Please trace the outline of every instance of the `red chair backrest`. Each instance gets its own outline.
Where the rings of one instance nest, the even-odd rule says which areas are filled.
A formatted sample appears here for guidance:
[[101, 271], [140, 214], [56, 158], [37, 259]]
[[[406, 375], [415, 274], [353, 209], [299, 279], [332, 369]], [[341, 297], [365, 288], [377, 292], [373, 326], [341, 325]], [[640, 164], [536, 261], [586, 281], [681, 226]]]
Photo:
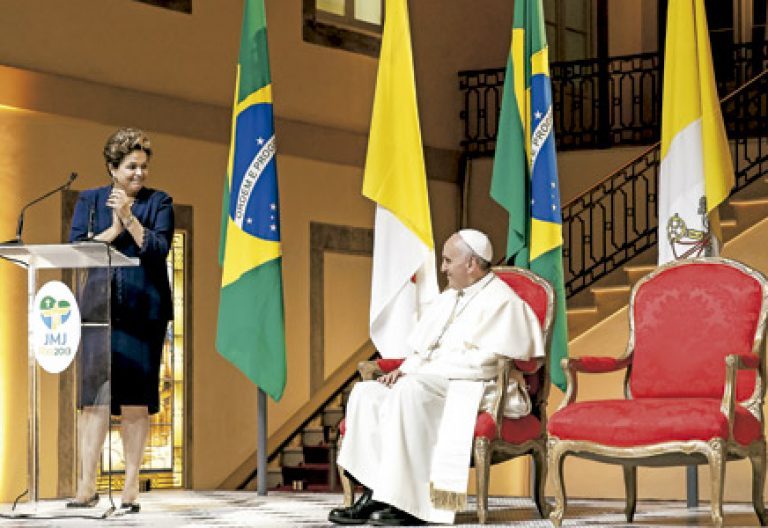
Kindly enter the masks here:
[[[764, 278], [738, 263], [724, 259], [696, 259], [676, 262], [661, 268], [638, 283], [633, 290], [630, 303], [631, 333], [634, 340], [630, 389], [633, 398], [694, 397], [721, 399], [723, 393], [725, 374], [725, 357], [730, 354], [753, 355], [756, 340], [761, 340], [764, 332], [766, 303], [766, 283]], [[736, 396], [739, 401], [746, 399], [754, 392], [755, 371], [741, 371], [738, 376]]]
[[497, 276], [501, 279], [516, 292], [518, 296], [528, 304], [534, 312], [543, 328], [546, 332], [546, 327], [548, 314], [551, 319], [550, 298], [552, 297], [551, 290], [543, 280], [531, 272], [520, 268], [506, 267], [501, 267], [494, 270]]

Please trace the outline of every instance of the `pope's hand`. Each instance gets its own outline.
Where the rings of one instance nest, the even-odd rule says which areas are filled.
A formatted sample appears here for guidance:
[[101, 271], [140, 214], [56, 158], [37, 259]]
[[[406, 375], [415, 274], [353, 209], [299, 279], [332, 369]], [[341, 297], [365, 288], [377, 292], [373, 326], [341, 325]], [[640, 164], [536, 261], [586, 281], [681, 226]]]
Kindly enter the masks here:
[[378, 378], [379, 382], [389, 387], [391, 387], [398, 379], [404, 375], [404, 374], [400, 369], [396, 369]]

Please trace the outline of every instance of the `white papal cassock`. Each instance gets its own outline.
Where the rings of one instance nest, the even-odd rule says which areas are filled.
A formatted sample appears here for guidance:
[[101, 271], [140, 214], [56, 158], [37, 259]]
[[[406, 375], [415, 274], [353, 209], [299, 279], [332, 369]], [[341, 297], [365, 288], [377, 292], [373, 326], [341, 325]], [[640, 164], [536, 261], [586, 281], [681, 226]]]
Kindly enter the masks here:
[[[478, 406], [488, 409], [494, 394], [498, 355], [522, 360], [545, 356], [540, 325], [533, 311], [499, 278], [490, 273], [461, 293], [451, 289], [445, 290], [426, 311], [409, 340], [412, 351], [400, 367], [405, 374], [391, 388], [373, 380], [356, 384], [350, 396], [346, 412], [346, 431], [337, 462], [364, 485], [373, 490], [373, 499], [392, 505], [418, 518], [437, 523], [453, 523], [455, 511], [435, 508], [430, 499], [431, 464], [436, 445], [443, 445], [445, 439], [438, 436], [451, 380], [471, 380], [483, 385], [482, 400]], [[530, 411], [530, 401], [513, 380], [510, 387], [513, 396], [504, 414], [516, 418]], [[452, 427], [451, 436], [466, 438], [471, 442], [474, 419]], [[461, 467], [465, 482], [468, 474], [469, 450]]]

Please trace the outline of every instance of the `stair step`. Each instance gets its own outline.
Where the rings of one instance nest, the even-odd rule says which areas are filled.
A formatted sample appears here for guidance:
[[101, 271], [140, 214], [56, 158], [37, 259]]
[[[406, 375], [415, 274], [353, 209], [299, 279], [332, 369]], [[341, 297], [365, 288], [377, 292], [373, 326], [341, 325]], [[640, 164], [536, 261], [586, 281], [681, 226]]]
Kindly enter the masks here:
[[569, 338], [572, 339], [585, 331], [596, 323], [599, 319], [599, 309], [595, 306], [586, 307], [568, 308], [567, 312], [568, 334]]
[[567, 311], [568, 316], [577, 316], [586, 315], [586, 316], [593, 315], [597, 315], [598, 311], [597, 307], [593, 306], [586, 306], [584, 307], [580, 307], [568, 308]]
[[308, 484], [322, 484], [327, 486], [329, 475], [331, 468], [330, 464], [326, 463], [324, 464], [304, 464], [300, 466], [283, 466], [282, 470], [283, 482], [287, 485], [292, 485], [296, 481], [304, 483], [304, 488]]
[[735, 219], [721, 219], [720, 224], [723, 236], [724, 241], [727, 241], [733, 238], [741, 232], [739, 228], [738, 223]]
[[604, 295], [623, 294], [629, 291], [630, 287], [624, 284], [619, 285], [591, 287], [593, 294], [598, 295]]
[[340, 395], [340, 404], [341, 408], [345, 409], [350, 395], [355, 384], [355, 381], [345, 386]]
[[323, 425], [325, 426], [336, 427], [341, 420], [343, 419], [344, 415], [344, 409], [339, 407], [340, 408], [331, 408], [323, 410]]
[[324, 444], [326, 443], [325, 432], [322, 427], [306, 427], [302, 432], [302, 442], [304, 446], [314, 446]]
[[283, 485], [274, 488], [270, 488], [271, 491], [286, 492], [293, 492], [316, 493], [328, 493], [332, 491], [328, 485], [316, 484], [307, 484], [301, 483], [301, 486], [297, 487], [290, 485]]
[[281, 452], [281, 465], [288, 466], [294, 466], [305, 463], [304, 452], [304, 447], [285, 447]]
[[[274, 489], [283, 486], [283, 477], [282, 468], [278, 467], [274, 468], [268, 468], [267, 481], [267, 489]], [[258, 489], [258, 479], [256, 475], [245, 485], [244, 489], [250, 491], [254, 491]]]
[[750, 205], [759, 206], [768, 206], [768, 197], [752, 197], [750, 198], [746, 198], [732, 199], [728, 202], [732, 207], [747, 206], [752, 206]]
[[635, 284], [642, 278], [650, 273], [656, 269], [657, 265], [628, 265], [623, 268], [626, 274], [631, 285]]
[[740, 232], [753, 225], [768, 216], [768, 198], [756, 198], [754, 199], [732, 200], [728, 203], [734, 208], [734, 213]]
[[631, 290], [631, 286], [626, 284], [613, 286], [600, 286], [590, 288], [594, 298], [594, 303], [598, 310], [601, 318], [613, 313], [625, 305], [628, 301]]

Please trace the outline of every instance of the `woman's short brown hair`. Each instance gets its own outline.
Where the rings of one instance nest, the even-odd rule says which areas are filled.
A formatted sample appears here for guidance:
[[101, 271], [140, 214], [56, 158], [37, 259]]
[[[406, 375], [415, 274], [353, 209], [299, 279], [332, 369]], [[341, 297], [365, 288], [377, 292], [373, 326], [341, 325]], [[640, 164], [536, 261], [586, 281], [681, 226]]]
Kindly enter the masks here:
[[137, 150], [145, 152], [149, 159], [152, 153], [150, 140], [147, 135], [140, 129], [124, 127], [119, 129], [109, 137], [104, 147], [103, 154], [108, 168], [117, 168], [125, 157], [132, 152]]

